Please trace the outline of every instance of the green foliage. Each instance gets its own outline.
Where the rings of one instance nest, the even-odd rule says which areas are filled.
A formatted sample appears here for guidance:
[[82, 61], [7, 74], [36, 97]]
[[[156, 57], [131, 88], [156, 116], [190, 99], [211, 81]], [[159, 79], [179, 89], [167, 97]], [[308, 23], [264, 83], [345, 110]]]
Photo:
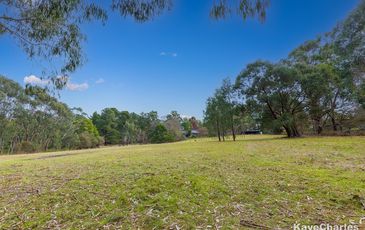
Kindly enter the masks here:
[[181, 124], [182, 128], [184, 129], [185, 135], [185, 136], [189, 137], [191, 135], [192, 125], [189, 119], [185, 118], [184, 118]]
[[[249, 122], [251, 127], [258, 127], [268, 133], [280, 133], [283, 128], [289, 138], [301, 136], [302, 132], [320, 134], [331, 129], [335, 132], [343, 132], [349, 129], [350, 123], [356, 130], [363, 126], [361, 119], [356, 119], [361, 111], [360, 106], [365, 107], [364, 99], [365, 91], [364, 65], [365, 57], [365, 40], [363, 35], [365, 31], [365, 18], [364, 13], [365, 1], [361, 1], [358, 7], [349, 15], [347, 19], [340, 23], [329, 33], [314, 40], [307, 41], [291, 52], [287, 58], [277, 63], [273, 63], [262, 61], [257, 61], [248, 65], [237, 77], [235, 89], [229, 89], [225, 83], [215, 92], [214, 96], [208, 99], [205, 114], [205, 122], [211, 133], [217, 133], [218, 139], [226, 130], [230, 120], [229, 114], [234, 114], [240, 123], [238, 127], [247, 127]], [[232, 109], [229, 105], [226, 95], [232, 95], [235, 91], [239, 93], [238, 106], [245, 109], [232, 113]], [[231, 123], [234, 131], [235, 122], [233, 118]]]
[[77, 115], [75, 121], [78, 128], [77, 132], [80, 133], [87, 132], [95, 136], [95, 137], [99, 136], [98, 130], [97, 129], [90, 119], [87, 118], [79, 115]]
[[235, 90], [229, 79], [223, 79], [222, 86], [215, 91], [214, 96], [207, 100], [207, 106], [204, 112], [204, 122], [207, 127], [210, 134], [216, 133], [219, 140], [225, 140], [225, 136], [227, 132], [231, 132], [234, 141], [235, 139], [236, 130], [239, 123], [239, 116], [242, 111], [237, 103], [236, 99], [237, 95]]
[[181, 140], [183, 139], [182, 120], [177, 111], [173, 111], [167, 115], [165, 120], [159, 120], [157, 112], [153, 111], [146, 113], [137, 114], [126, 111], [119, 111], [114, 108], [106, 108], [100, 114], [94, 113], [91, 119], [98, 131], [105, 139], [105, 143], [111, 145], [120, 144], [125, 145], [137, 143], [160, 143]]
[[[75, 0], [27, 1], [13, 0], [11, 1], [2, 1], [0, 5], [2, 9], [0, 19], [0, 27], [4, 33], [10, 35], [23, 49], [29, 57], [39, 57], [49, 59], [60, 58], [64, 64], [60, 67], [61, 74], [65, 74], [75, 71], [83, 62], [81, 44], [85, 37], [80, 30], [80, 23], [94, 19], [105, 21], [107, 17], [106, 12], [95, 4], [80, 0]], [[65, 83], [63, 80], [54, 76], [52, 79], [57, 87], [63, 87]]]
[[140, 22], [144, 22], [149, 20], [154, 17], [154, 16], [159, 15], [165, 10], [167, 10], [171, 9], [172, 5], [172, 0], [153, 0], [147, 1], [125, 0], [116, 0], [118, 1], [113, 1], [112, 5], [112, 9], [115, 10], [119, 11], [122, 16], [124, 17], [128, 16], [132, 16], [136, 21]]
[[[73, 72], [84, 63], [84, 56], [82, 50], [82, 43], [86, 37], [81, 30], [82, 24], [89, 21], [98, 20], [104, 24], [108, 17], [106, 7], [108, 4], [113, 11], [117, 11], [122, 17], [130, 16], [138, 22], [145, 22], [161, 14], [166, 10], [171, 10], [173, 0], [115, 0], [101, 3], [94, 0], [89, 1], [83, 0], [60, 0], [38, 1], [8, 0], [10, 1], [0, 1], [0, 35], [7, 35], [11, 36], [30, 58], [39, 57], [53, 62], [57, 69], [46, 72], [56, 88], [60, 88], [64, 87], [68, 79], [67, 75]], [[268, 0], [239, 0], [238, 12], [244, 19], [258, 15], [260, 19], [264, 19]], [[221, 1], [218, 6], [213, 4], [212, 13], [216, 18], [224, 16], [228, 13], [229, 3]], [[223, 8], [227, 10], [218, 10]], [[58, 66], [57, 63], [63, 63]]]
[[246, 99], [254, 101], [259, 105], [266, 107], [271, 114], [273, 119], [280, 123], [282, 127], [286, 130], [288, 137], [294, 137], [302, 135], [298, 129], [298, 114], [303, 111], [303, 102], [304, 102], [302, 90], [300, 83], [301, 81], [301, 76], [296, 69], [285, 65], [276, 65], [266, 62], [258, 61], [247, 66], [247, 67], [237, 78], [236, 86], [240, 93], [246, 97]]
[[97, 147], [104, 144], [103, 142], [103, 138], [99, 136], [99, 133], [96, 127], [92, 122], [92, 120], [80, 115], [77, 115], [75, 119], [75, 124], [77, 128], [76, 133], [78, 134], [79, 138], [79, 148], [92, 148]]
[[151, 142], [152, 143], [161, 143], [172, 142], [175, 140], [173, 134], [169, 132], [168, 131], [166, 127], [162, 124], [158, 124], [149, 134], [149, 139]]
[[364, 62], [365, 64], [365, 35], [364, 37], [365, 29], [365, 1], [361, 0], [358, 5], [345, 20], [339, 23], [329, 35], [329, 40], [328, 45], [333, 47], [334, 57], [339, 64], [344, 67], [349, 68], [358, 73], [364, 73], [365, 69]]
[[85, 131], [79, 134], [79, 148], [94, 148], [100, 145], [101, 139], [99, 139], [99, 136], [95, 136], [91, 133]]
[[365, 110], [365, 82], [361, 84], [357, 93], [358, 94], [359, 102]]
[[24, 141], [20, 143], [19, 143], [17, 147], [16, 146], [16, 151], [22, 153], [32, 153], [36, 151], [36, 150], [35, 146], [30, 142], [28, 141]]
[[171, 111], [171, 113], [166, 116], [166, 119], [163, 123], [166, 128], [171, 135], [173, 136], [173, 140], [181, 140], [184, 138], [183, 131], [182, 122], [183, 120], [180, 115], [177, 111]]
[[118, 129], [118, 116], [119, 112], [117, 109], [113, 108], [107, 108], [102, 111], [101, 116], [96, 113], [93, 114], [92, 120], [94, 124], [98, 130], [101, 135], [104, 136], [106, 145], [107, 144], [120, 144], [121, 140], [121, 135]]
[[[0, 124], [2, 128], [0, 130], [0, 153], [29, 152], [65, 149], [70, 149], [88, 147], [95, 147], [101, 145], [102, 141], [95, 126], [93, 124], [90, 119], [80, 115], [75, 115], [67, 106], [48, 94], [46, 90], [38, 87], [28, 87], [24, 89], [15, 82], [4, 77], [0, 77]], [[79, 138], [79, 134], [83, 134], [81, 138], [81, 143]]]
[[260, 21], [264, 21], [266, 17], [266, 9], [268, 8], [270, 0], [248, 0], [230, 1], [220, 0], [216, 2], [215, 1], [211, 10], [210, 15], [212, 17], [216, 19], [225, 18], [232, 14], [232, 12], [235, 12], [245, 20], [248, 18], [252, 18], [257, 17]]

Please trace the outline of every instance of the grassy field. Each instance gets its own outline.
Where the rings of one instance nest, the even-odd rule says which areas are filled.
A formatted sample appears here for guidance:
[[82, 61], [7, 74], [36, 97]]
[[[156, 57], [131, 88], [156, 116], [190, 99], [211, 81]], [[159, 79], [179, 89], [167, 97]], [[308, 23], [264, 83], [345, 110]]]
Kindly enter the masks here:
[[294, 222], [315, 224], [322, 223], [348, 223], [354, 221], [365, 215], [365, 137], [332, 137], [289, 139], [273, 136], [262, 135], [239, 137], [239, 141], [220, 143], [213, 139], [200, 139], [168, 144], [102, 148], [98, 149], [24, 155], [0, 156], [0, 229], [171, 229], [234, 229], [257, 225], [262, 227], [277, 228], [290, 228]]

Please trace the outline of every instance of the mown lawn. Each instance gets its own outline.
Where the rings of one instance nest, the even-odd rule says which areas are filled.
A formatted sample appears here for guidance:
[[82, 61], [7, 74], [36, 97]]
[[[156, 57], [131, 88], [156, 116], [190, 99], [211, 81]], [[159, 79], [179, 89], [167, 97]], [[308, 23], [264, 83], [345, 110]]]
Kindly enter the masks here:
[[199, 139], [169, 144], [103, 148], [99, 149], [25, 155], [0, 156], [0, 229], [180, 229], [231, 229], [246, 228], [250, 225], [273, 228], [290, 228], [295, 222], [315, 224], [324, 223], [347, 223], [354, 221], [365, 215], [365, 137], [317, 137], [290, 139], [273, 136], [262, 135], [241, 137], [238, 142], [228, 141], [222, 144], [213, 139]]

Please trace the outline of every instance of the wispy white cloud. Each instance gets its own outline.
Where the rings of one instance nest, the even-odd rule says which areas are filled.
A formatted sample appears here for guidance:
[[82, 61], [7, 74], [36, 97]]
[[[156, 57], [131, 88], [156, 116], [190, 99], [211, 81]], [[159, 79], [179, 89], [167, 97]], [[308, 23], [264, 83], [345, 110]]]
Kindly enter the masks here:
[[24, 79], [24, 83], [34, 85], [44, 86], [50, 83], [50, 80], [46, 79], [42, 79], [34, 75], [28, 75], [30, 76], [25, 76]]
[[88, 89], [89, 87], [88, 83], [82, 83], [80, 84], [68, 82], [66, 85], [66, 88], [71, 91], [83, 91]]
[[[48, 79], [43, 79], [38, 77], [34, 75], [28, 75], [30, 76], [25, 76], [23, 80], [24, 80], [24, 83], [34, 85], [42, 86], [46, 86], [50, 84], [52, 82]], [[83, 91], [89, 88], [89, 87], [88, 83], [82, 83], [80, 84], [71, 82], [70, 79], [68, 79], [66, 85], [66, 89], [72, 91]], [[69, 78], [66, 76], [59, 76], [56, 78]]]
[[106, 81], [102, 78], [100, 78], [94, 82], [97, 84], [101, 84], [105, 82]]
[[160, 56], [166, 56], [173, 57], [177, 57], [178, 54], [175, 52], [166, 52], [162, 51], [164, 52], [160, 52]]

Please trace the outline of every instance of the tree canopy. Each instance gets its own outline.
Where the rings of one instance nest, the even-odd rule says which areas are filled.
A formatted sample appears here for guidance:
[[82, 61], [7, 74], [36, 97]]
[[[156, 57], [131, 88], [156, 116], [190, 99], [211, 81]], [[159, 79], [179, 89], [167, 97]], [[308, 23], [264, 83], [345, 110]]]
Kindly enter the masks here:
[[0, 133], [0, 153], [28, 152], [39, 151], [46, 151], [50, 149], [88, 148], [98, 146], [104, 142], [99, 135], [94, 125], [86, 117], [76, 114], [65, 104], [48, 94], [44, 89], [36, 87], [24, 89], [17, 83], [4, 77], [0, 76], [0, 122], [1, 126]]
[[[30, 58], [39, 58], [50, 61], [55, 68], [47, 71], [45, 77], [51, 79], [55, 88], [60, 88], [64, 87], [68, 79], [68, 75], [72, 73], [83, 64], [85, 60], [82, 48], [82, 44], [86, 37], [80, 27], [83, 23], [95, 20], [105, 23], [108, 17], [108, 11], [105, 6], [109, 3], [111, 10], [118, 13], [123, 17], [132, 17], [138, 22], [144, 22], [152, 19], [167, 10], [171, 9], [173, 5], [173, 0], [114, 0], [107, 3], [98, 1], [76, 0], [40, 0], [34, 1], [12, 0], [0, 1], [0, 35], [7, 35], [11, 36]], [[215, 18], [225, 18], [234, 10], [245, 19], [249, 17], [257, 17], [262, 20], [265, 18], [267, 5], [269, 0], [222, 0], [212, 3], [211, 16]], [[57, 67], [57, 63], [62, 63], [58, 66]]]
[[90, 117], [79, 108], [70, 108], [49, 94], [47, 90], [39, 87], [24, 88], [14, 81], [1, 76], [0, 78], [0, 154], [7, 153], [28, 153], [38, 151], [44, 151], [66, 149], [77, 149], [98, 147], [102, 145], [120, 145], [154, 143], [162, 143], [182, 140], [188, 137], [187, 133], [193, 128], [199, 129], [199, 123], [194, 117], [183, 120], [177, 111], [173, 111], [167, 115], [165, 119], [161, 119], [156, 111], [138, 114], [126, 111], [120, 111], [115, 108], [106, 108], [102, 110], [100, 114], [96, 112]]
[[[216, 132], [220, 141], [221, 133], [225, 133], [229, 128], [223, 124], [230, 120], [223, 114], [230, 114], [231, 107], [222, 105], [223, 91], [225, 87], [230, 94], [239, 93], [237, 108], [243, 108], [240, 113], [236, 113], [240, 120], [252, 124], [243, 127], [255, 127], [268, 132], [276, 133], [284, 130], [288, 137], [298, 137], [305, 133], [321, 134], [323, 130], [337, 132], [350, 132], [364, 126], [360, 117], [365, 107], [364, 103], [365, 87], [365, 63], [364, 52], [365, 42], [363, 34], [365, 33], [365, 1], [361, 1], [357, 8], [342, 22], [337, 25], [332, 31], [317, 38], [304, 43], [290, 53], [288, 57], [275, 63], [259, 60], [247, 65], [237, 77], [235, 87], [230, 89], [226, 87], [226, 83], [216, 90], [213, 97], [208, 98], [205, 113], [206, 125]], [[234, 136], [235, 132], [233, 127], [230, 133]]]

